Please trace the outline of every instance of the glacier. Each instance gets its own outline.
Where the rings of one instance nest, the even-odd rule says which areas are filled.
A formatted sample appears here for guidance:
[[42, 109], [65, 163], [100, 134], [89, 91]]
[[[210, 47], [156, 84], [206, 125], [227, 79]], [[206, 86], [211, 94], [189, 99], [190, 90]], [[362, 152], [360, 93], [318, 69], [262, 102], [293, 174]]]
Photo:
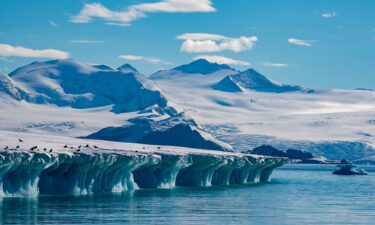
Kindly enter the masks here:
[[[0, 132], [0, 197], [16, 196], [25, 197], [35, 197], [41, 195], [86, 195], [98, 193], [118, 193], [141, 188], [173, 188], [177, 186], [206, 187], [218, 185], [243, 184], [257, 182], [268, 181], [273, 170], [287, 162], [285, 158], [259, 156], [248, 154], [197, 149], [182, 148], [170, 146], [159, 146], [90, 140], [34, 134], [22, 134], [22, 143], [16, 143], [22, 146], [18, 148], [4, 147], [6, 143], [15, 146], [17, 134]], [[79, 147], [78, 143], [87, 144], [87, 147]], [[29, 150], [33, 146], [40, 146], [33, 150]], [[107, 146], [102, 148], [96, 145]], [[49, 149], [54, 149], [50, 153]]]
[[[375, 158], [374, 123], [375, 119], [374, 108], [375, 92], [366, 90], [321, 89], [281, 83], [275, 81], [253, 69], [249, 69], [242, 72], [218, 67], [211, 73], [200, 72], [195, 66], [196, 62], [189, 65], [195, 73], [190, 73], [174, 69], [160, 71], [150, 76], [163, 92], [174, 104], [185, 109], [193, 119], [215, 138], [232, 146], [233, 151], [248, 151], [260, 145], [267, 144], [284, 150], [291, 148], [308, 151], [318, 156], [322, 156], [332, 160], [345, 158], [363, 163], [371, 162]], [[207, 65], [204, 67], [210, 67], [215, 65]]]

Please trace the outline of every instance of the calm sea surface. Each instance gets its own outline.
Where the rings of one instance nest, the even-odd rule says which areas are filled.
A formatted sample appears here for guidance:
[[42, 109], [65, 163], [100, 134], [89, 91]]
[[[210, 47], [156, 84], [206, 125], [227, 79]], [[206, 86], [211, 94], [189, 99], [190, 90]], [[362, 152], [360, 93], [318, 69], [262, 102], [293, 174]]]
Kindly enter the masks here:
[[200, 188], [178, 188], [171, 190], [139, 190], [120, 195], [98, 195], [78, 197], [66, 196], [53, 197], [49, 196], [42, 196], [34, 199], [16, 198], [6, 198], [0, 199], [0, 224], [143, 224], [268, 224], [375, 224], [375, 167], [363, 167], [369, 172], [369, 176], [344, 176], [332, 175], [333, 166], [310, 165], [288, 165], [275, 171], [271, 183], [249, 185], [238, 185], [222, 187]]

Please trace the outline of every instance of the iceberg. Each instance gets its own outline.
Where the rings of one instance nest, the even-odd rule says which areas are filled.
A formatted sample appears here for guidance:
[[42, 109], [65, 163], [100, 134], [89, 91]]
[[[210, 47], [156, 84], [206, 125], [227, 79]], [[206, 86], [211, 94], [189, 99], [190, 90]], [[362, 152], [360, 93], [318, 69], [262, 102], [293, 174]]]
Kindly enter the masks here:
[[[40, 195], [88, 195], [98, 193], [118, 193], [141, 188], [172, 188], [179, 186], [206, 187], [216, 185], [242, 184], [269, 180], [273, 169], [287, 162], [287, 158], [270, 157], [230, 152], [185, 148], [170, 146], [159, 146], [86, 140], [82, 139], [70, 138], [53, 139], [58, 137], [35, 134], [29, 134], [22, 136], [23, 140], [20, 148], [10, 148], [3, 147], [6, 143], [10, 146], [15, 144], [15, 135], [0, 134], [0, 197], [12, 196], [33, 197]], [[53, 151], [49, 152], [50, 147]], [[44, 138], [45, 142], [41, 142]]]

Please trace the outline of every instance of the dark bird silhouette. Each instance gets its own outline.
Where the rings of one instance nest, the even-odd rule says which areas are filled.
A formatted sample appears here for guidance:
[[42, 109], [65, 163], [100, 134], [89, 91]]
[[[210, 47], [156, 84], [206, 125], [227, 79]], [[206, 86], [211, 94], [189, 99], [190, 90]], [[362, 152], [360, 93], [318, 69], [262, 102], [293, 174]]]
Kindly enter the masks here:
[[80, 152], [80, 149], [75, 150], [78, 152]]
[[34, 146], [29, 149], [31, 150], [36, 150], [37, 148], [37, 146]]
[[89, 145], [87, 143], [85, 147], [88, 148], [89, 148]]
[[142, 147], [142, 149], [145, 149], [145, 147]]
[[19, 140], [18, 138], [19, 142], [23, 142], [23, 140], [19, 138]]
[[3, 149], [8, 150], [10, 148], [7, 146]]
[[42, 150], [47, 151], [47, 149], [45, 148]]
[[94, 148], [98, 148], [95, 144], [94, 147]]
[[64, 144], [64, 148], [67, 148], [69, 146], [65, 145]]
[[21, 147], [18, 145], [17, 144], [16, 149], [19, 149]]
[[53, 151], [52, 148], [48, 151], [51, 152]]
[[78, 148], [81, 148], [81, 145], [79, 145]]
[[158, 145], [157, 149], [161, 149], [160, 145], [159, 147]]

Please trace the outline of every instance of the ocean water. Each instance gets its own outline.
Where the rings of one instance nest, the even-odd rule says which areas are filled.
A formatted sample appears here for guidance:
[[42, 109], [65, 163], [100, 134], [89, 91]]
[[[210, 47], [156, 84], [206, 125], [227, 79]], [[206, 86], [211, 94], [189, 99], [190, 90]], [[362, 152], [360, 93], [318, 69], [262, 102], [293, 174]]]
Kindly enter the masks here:
[[267, 183], [204, 188], [178, 188], [171, 190], [139, 190], [117, 195], [97, 195], [76, 197], [72, 196], [41, 196], [37, 198], [6, 198], [0, 199], [0, 224], [153, 224], [205, 224], [273, 224], [375, 224], [375, 167], [363, 167], [369, 172], [369, 176], [340, 176], [331, 174], [335, 166], [309, 165], [288, 165], [274, 171], [272, 182]]

